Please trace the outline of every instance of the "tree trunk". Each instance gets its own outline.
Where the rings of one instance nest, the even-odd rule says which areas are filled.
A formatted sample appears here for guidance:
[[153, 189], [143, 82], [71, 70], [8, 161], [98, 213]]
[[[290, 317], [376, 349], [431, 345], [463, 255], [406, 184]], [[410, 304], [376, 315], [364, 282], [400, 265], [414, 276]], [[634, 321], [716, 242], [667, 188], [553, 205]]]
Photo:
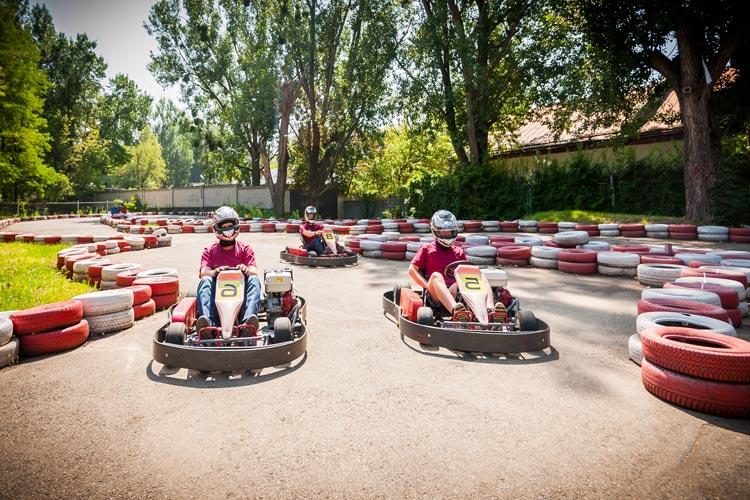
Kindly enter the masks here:
[[711, 219], [710, 191], [715, 182], [719, 169], [720, 159], [718, 144], [713, 134], [709, 99], [710, 89], [705, 78], [705, 74], [698, 41], [694, 39], [690, 29], [681, 29], [677, 32], [680, 55], [680, 80], [681, 86], [678, 92], [684, 131], [683, 149], [684, 153], [684, 173], [686, 208], [685, 214], [688, 219], [697, 223], [708, 223]]
[[261, 159], [260, 148], [254, 145], [250, 147], [251, 165], [251, 186], [260, 186], [260, 163]]
[[270, 160], [267, 153], [263, 155], [264, 162], [263, 171], [272, 201], [273, 209], [276, 214], [281, 215], [285, 213], [284, 203], [286, 188], [288, 166], [289, 162], [288, 139], [290, 120], [299, 93], [300, 81], [287, 81], [281, 85], [281, 97], [278, 103], [280, 118], [278, 134], [278, 154], [277, 177], [274, 183], [270, 170]]

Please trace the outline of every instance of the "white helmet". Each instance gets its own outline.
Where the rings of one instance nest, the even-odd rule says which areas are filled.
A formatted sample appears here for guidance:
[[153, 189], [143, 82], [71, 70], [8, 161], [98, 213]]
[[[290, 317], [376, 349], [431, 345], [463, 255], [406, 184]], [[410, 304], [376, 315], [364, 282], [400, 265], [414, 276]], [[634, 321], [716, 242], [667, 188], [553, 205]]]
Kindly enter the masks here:
[[[220, 240], [229, 241], [235, 240], [239, 232], [239, 215], [234, 209], [228, 206], [222, 206], [215, 211], [212, 218], [214, 222], [213, 227], [215, 233]], [[224, 228], [219, 227], [226, 222], [232, 222], [232, 225]]]
[[445, 247], [450, 247], [454, 242], [458, 234], [458, 223], [456, 218], [450, 211], [444, 210], [439, 210], [433, 214], [430, 224], [432, 233], [439, 244]]
[[315, 207], [313, 206], [307, 206], [304, 212], [304, 216], [305, 220], [311, 222], [315, 221], [317, 215], [317, 211]]

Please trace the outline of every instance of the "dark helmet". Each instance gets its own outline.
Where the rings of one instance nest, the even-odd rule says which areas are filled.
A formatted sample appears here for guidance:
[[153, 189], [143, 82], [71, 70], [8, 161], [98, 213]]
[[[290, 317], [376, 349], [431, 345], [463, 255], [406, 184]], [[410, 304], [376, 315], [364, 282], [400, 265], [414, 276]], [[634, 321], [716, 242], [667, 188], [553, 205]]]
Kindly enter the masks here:
[[433, 214], [430, 224], [432, 233], [439, 244], [445, 247], [450, 247], [454, 242], [458, 234], [458, 223], [456, 218], [450, 211], [444, 210], [439, 210]]
[[311, 222], [315, 221], [317, 214], [317, 209], [313, 206], [308, 206], [305, 208], [304, 215], [304, 219], [307, 221]]
[[[229, 241], [235, 240], [239, 232], [239, 215], [233, 208], [226, 206], [222, 206], [216, 210], [212, 217], [214, 222], [213, 227], [215, 233], [220, 240]], [[232, 225], [224, 228], [219, 227], [227, 222], [232, 222]]]

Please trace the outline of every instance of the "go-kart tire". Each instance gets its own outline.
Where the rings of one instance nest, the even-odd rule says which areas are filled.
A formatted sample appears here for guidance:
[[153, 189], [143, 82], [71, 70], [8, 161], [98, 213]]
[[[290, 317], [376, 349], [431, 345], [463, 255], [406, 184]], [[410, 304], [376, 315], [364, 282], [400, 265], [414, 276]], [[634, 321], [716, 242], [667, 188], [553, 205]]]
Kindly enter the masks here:
[[65, 351], [79, 346], [86, 342], [89, 336], [89, 323], [84, 319], [75, 325], [59, 330], [32, 334], [19, 337], [19, 345], [21, 354], [25, 356], [37, 356]]
[[164, 342], [169, 344], [178, 345], [184, 345], [186, 336], [186, 324], [179, 322], [171, 323], [167, 328], [165, 335]]
[[60, 329], [77, 324], [83, 319], [83, 304], [75, 300], [69, 300], [67, 301], [57, 302], [19, 311], [10, 316], [12, 322], [15, 336], [20, 336], [33, 333]]
[[397, 305], [401, 304], [400, 303], [400, 293], [402, 288], [409, 288], [411, 287], [410, 283], [402, 282], [403, 283], [398, 283], [394, 284], [393, 291], [394, 303]]
[[745, 418], [750, 416], [750, 384], [729, 383], [705, 380], [676, 372], [656, 365], [644, 358], [641, 367], [642, 382], [647, 390], [656, 396], [674, 404], [702, 412], [726, 417]]
[[642, 364], [643, 357], [641, 337], [638, 332], [630, 336], [628, 340], [628, 348], [629, 358], [639, 366]]
[[317, 252], [313, 251], [309, 251], [307, 255], [309, 257], [314, 258], [318, 256]]
[[416, 318], [416, 323], [425, 326], [433, 326], [434, 322], [434, 317], [432, 308], [427, 306], [422, 306], [418, 308]]
[[519, 310], [516, 316], [518, 323], [519, 331], [534, 331], [538, 330], [538, 323], [537, 319], [532, 311], [526, 310]]
[[287, 317], [279, 317], [274, 320], [273, 327], [273, 343], [277, 343], [288, 342], [292, 340], [292, 327], [290, 319]]
[[744, 383], [750, 382], [750, 343], [741, 339], [706, 330], [678, 327], [658, 327], [644, 330], [641, 334], [644, 356], [651, 362], [659, 366], [681, 373], [710, 380]]

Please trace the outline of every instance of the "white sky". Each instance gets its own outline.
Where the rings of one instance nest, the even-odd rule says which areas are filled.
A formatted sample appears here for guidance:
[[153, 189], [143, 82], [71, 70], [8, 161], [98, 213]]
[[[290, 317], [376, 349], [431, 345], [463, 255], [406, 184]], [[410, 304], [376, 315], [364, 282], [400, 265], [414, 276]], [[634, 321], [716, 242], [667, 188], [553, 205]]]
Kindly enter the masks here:
[[74, 38], [77, 33], [85, 33], [97, 42], [96, 52], [107, 62], [107, 77], [112, 77], [118, 73], [125, 73], [156, 100], [163, 96], [170, 98], [177, 103], [179, 94], [177, 87], [162, 89], [147, 69], [150, 60], [149, 51], [157, 48], [154, 39], [148, 35], [143, 25], [155, 0], [39, 0], [35, 3], [45, 4], [51, 13], [56, 30]]

